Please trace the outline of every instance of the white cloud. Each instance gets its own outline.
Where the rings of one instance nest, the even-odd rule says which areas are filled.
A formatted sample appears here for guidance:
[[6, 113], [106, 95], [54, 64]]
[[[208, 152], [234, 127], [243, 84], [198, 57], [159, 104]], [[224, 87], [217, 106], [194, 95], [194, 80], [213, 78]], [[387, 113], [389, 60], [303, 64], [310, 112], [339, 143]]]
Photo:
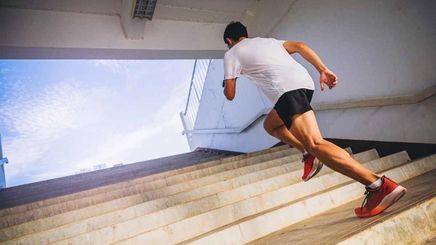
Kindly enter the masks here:
[[[153, 116], [152, 123], [146, 124], [128, 133], [115, 133], [109, 136], [107, 140], [97, 149], [93, 155], [88, 158], [82, 160], [77, 163], [76, 172], [80, 169], [89, 168], [97, 164], [105, 163], [109, 166], [118, 163], [130, 163], [163, 156], [163, 154], [168, 155], [172, 152], [179, 153], [168, 149], [172, 145], [164, 144], [160, 144], [167, 141], [165, 137], [169, 137], [164, 133], [169, 131], [173, 134], [181, 134], [182, 127], [179, 115], [186, 96], [185, 93], [186, 84], [181, 83], [170, 92], [166, 97], [169, 98], [166, 102]], [[184, 152], [190, 151], [184, 138], [180, 136], [183, 146], [172, 146], [176, 149], [185, 148]], [[173, 144], [178, 142], [167, 142]], [[132, 152], [139, 152], [133, 155]]]
[[[0, 102], [0, 125], [5, 125], [10, 136], [4, 138], [4, 147], [11, 164], [6, 165], [8, 186], [43, 180], [73, 174], [84, 168], [91, 168], [95, 165], [105, 163], [108, 167], [121, 162], [125, 164], [190, 151], [185, 137], [181, 135], [182, 125], [178, 113], [184, 109], [189, 83], [189, 74], [179, 68], [179, 73], [169, 74], [162, 72], [175, 64], [165, 65], [165, 61], [157, 64], [151, 62], [117, 61], [98, 61], [93, 65], [104, 67], [121, 76], [113, 80], [88, 82], [69, 79], [47, 85], [40, 92], [35, 92], [30, 85], [33, 81], [22, 79], [13, 83], [5, 84], [11, 96]], [[136, 74], [129, 74], [129, 69], [145, 68]], [[188, 62], [185, 69], [193, 67]], [[162, 67], [162, 71], [157, 71], [155, 67]]]
[[[40, 93], [30, 96], [21, 91], [23, 97], [28, 98], [18, 98], [19, 103], [8, 101], [0, 106], [0, 115], [2, 119], [8, 127], [10, 132], [14, 133], [15, 137], [11, 138], [5, 138], [4, 144], [7, 148], [8, 155], [11, 163], [18, 163], [13, 166], [8, 165], [8, 177], [13, 178], [27, 170], [40, 159], [44, 156], [44, 154], [52, 145], [56, 140], [64, 136], [67, 130], [79, 127], [83, 120], [79, 120], [81, 111], [89, 105], [89, 100], [86, 93], [75, 87], [73, 81], [64, 81], [49, 87]], [[19, 94], [20, 91], [14, 91]]]

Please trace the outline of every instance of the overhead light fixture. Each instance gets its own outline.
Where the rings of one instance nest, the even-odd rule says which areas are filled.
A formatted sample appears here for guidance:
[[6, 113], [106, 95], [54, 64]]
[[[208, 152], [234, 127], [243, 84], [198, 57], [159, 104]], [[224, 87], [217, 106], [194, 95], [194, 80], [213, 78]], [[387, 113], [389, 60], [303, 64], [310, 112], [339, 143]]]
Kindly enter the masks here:
[[133, 14], [133, 18], [137, 17], [142, 19], [145, 18], [152, 20], [152, 19], [154, 12], [156, 6], [157, 0], [136, 0], [135, 6]]

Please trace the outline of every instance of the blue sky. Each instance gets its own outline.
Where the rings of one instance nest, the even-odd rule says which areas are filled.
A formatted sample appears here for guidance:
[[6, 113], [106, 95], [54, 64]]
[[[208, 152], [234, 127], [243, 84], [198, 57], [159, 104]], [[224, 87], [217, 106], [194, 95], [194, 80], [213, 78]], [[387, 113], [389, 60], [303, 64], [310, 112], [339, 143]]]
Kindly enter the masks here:
[[183, 128], [179, 115], [185, 106], [194, 60], [143, 60], [139, 61], [125, 60], [1, 60], [0, 65], [0, 131], [2, 138], [4, 155], [9, 158], [9, 164], [5, 165], [7, 187], [54, 178], [77, 173], [80, 169], [91, 168], [98, 164], [104, 164], [108, 167], [118, 163], [126, 164], [190, 151], [185, 136], [181, 134]]

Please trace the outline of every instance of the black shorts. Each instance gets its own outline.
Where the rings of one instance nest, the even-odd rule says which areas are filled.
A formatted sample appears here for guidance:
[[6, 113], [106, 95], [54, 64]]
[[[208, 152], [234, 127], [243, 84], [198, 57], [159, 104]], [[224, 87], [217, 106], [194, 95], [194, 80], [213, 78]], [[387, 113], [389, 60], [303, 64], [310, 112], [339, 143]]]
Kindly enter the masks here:
[[301, 114], [310, 110], [313, 110], [310, 104], [314, 90], [306, 89], [299, 89], [295, 90], [288, 91], [282, 94], [274, 106], [274, 108], [277, 112], [279, 116], [283, 121], [289, 130], [291, 126], [291, 119], [293, 115], [297, 114]]

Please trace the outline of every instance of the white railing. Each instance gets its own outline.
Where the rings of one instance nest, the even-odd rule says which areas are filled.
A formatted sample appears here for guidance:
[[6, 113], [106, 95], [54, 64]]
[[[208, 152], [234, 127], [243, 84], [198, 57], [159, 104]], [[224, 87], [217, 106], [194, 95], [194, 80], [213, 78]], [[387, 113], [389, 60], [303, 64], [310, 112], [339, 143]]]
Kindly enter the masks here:
[[193, 130], [197, 116], [198, 111], [200, 104], [204, 84], [208, 71], [211, 61], [210, 59], [203, 59], [199, 60], [195, 60], [194, 66], [191, 78], [191, 83], [189, 88], [188, 97], [185, 108], [184, 112], [180, 113], [181, 118], [185, 131]]
[[2, 147], [1, 140], [1, 134], [0, 137], [0, 189], [2, 188], [6, 188], [5, 172], [4, 165], [8, 163], [8, 159], [5, 157], [3, 157]]

